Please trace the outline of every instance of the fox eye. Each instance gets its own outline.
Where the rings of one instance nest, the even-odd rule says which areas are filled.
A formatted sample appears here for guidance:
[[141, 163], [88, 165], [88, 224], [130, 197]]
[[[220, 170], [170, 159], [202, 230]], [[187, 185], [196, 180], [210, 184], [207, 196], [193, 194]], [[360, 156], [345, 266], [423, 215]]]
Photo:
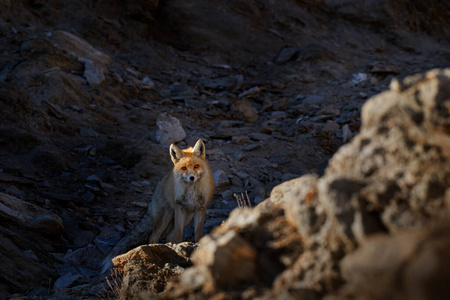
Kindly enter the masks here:
[[198, 164], [194, 166], [194, 169], [198, 169], [200, 166]]
[[186, 171], [187, 169], [187, 167], [183, 166], [181, 169], [181, 170]]

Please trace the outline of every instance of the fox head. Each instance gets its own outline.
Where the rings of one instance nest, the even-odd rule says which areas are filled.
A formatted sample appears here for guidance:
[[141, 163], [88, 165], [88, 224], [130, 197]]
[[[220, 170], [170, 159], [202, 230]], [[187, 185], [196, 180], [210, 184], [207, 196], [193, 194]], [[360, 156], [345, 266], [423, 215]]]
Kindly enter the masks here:
[[206, 162], [206, 153], [205, 146], [202, 140], [198, 140], [193, 149], [192, 147], [182, 150], [173, 143], [170, 147], [170, 152], [171, 158], [174, 164], [175, 175], [180, 177], [184, 182], [189, 183], [194, 183], [198, 181], [202, 176], [205, 171], [207, 171]]

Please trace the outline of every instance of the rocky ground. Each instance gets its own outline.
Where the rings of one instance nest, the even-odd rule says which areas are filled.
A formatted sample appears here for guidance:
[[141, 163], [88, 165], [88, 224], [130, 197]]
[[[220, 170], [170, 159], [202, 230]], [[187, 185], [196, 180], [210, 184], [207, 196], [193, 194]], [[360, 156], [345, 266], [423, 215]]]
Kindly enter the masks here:
[[[425, 4], [417, 1], [332, 1], [175, 1], [55, 1], [0, 1], [0, 212], [1, 296], [25, 299], [92, 299], [113, 297], [103, 276], [98, 273], [99, 264], [112, 245], [133, 226], [143, 212], [158, 181], [171, 167], [167, 146], [159, 139], [157, 122], [166, 114], [178, 119], [186, 134], [177, 144], [182, 147], [193, 145], [199, 137], [205, 141], [208, 157], [216, 176], [216, 188], [204, 230], [208, 233], [221, 224], [238, 204], [234, 195], [248, 194], [252, 207], [265, 200], [280, 183], [306, 174], [309, 188], [324, 173], [331, 155], [360, 132], [362, 107], [368, 98], [388, 89], [392, 79], [448, 66], [450, 61], [449, 5], [436, 0]], [[218, 281], [187, 286], [192, 290], [215, 293], [223, 287], [246, 293], [247, 298], [269, 295], [266, 289], [247, 290], [238, 285], [244, 282], [253, 287], [254, 262], [271, 262], [271, 257], [282, 256], [281, 260], [264, 268], [271, 271], [257, 282], [266, 288], [273, 284], [276, 297], [283, 297], [281, 290], [287, 286], [304, 297], [320, 297], [342, 286], [343, 279], [337, 265], [345, 254], [356, 248], [365, 235], [348, 231], [349, 222], [332, 218], [333, 209], [314, 217], [343, 229], [325, 233], [337, 236], [339, 241], [316, 252], [301, 251], [318, 246], [303, 239], [324, 237], [303, 232], [306, 225], [295, 227], [296, 218], [285, 220], [285, 207], [248, 215], [269, 232], [278, 232], [278, 236], [268, 236], [243, 226], [237, 235], [227, 233], [232, 224], [222, 227], [208, 239], [229, 241], [247, 250], [238, 265], [249, 260], [249, 273], [231, 280], [214, 275]], [[360, 203], [377, 211], [371, 231], [388, 233], [422, 224], [443, 207], [441, 201], [429, 207], [421, 202], [428, 196], [440, 200], [449, 183], [441, 172], [414, 193], [416, 202], [404, 209], [422, 213], [397, 214], [407, 200], [404, 186], [391, 183], [401, 177], [402, 164], [394, 175], [377, 171], [379, 166], [361, 163], [374, 157], [393, 165], [398, 160], [423, 162], [415, 156], [385, 158], [376, 146], [386, 141], [387, 153], [405, 152], [421, 138], [416, 137], [402, 149], [389, 148], [401, 135], [383, 136], [372, 145], [359, 134], [354, 150], [330, 166], [326, 174], [341, 174], [356, 166], [353, 177], [391, 179], [377, 185], [349, 182], [350, 195], [362, 190], [394, 193], [398, 188], [403, 192], [389, 205], [367, 197]], [[361, 287], [369, 299], [386, 299], [351, 278], [352, 264], [350, 260], [341, 271], [350, 283], [340, 295], [350, 297]], [[397, 127], [396, 116], [377, 119], [383, 105], [376, 103], [365, 107], [364, 115], [368, 123], [387, 122], [385, 130]], [[358, 257], [390, 240], [400, 244], [402, 236], [387, 236], [371, 242], [354, 254]], [[326, 277], [298, 270], [321, 268], [310, 264], [321, 252], [325, 258], [322, 270], [330, 271]], [[325, 175], [318, 194], [329, 195], [343, 183], [333, 185], [332, 175]], [[411, 80], [391, 85], [391, 89], [401, 91], [421, 81]], [[293, 277], [311, 276], [310, 286], [292, 281]], [[197, 260], [192, 273], [212, 263]], [[358, 211], [353, 201], [343, 215]], [[279, 245], [276, 252], [269, 251], [264, 243]], [[444, 121], [448, 110], [448, 103], [440, 107]], [[318, 200], [323, 207], [334, 207], [328, 200]], [[407, 186], [415, 184], [409, 176], [401, 182]], [[448, 134], [448, 124], [434, 124]], [[424, 239], [436, 237], [427, 231], [419, 236]], [[176, 298], [188, 293], [180, 287]], [[184, 239], [192, 242], [192, 234], [188, 231]], [[417, 122], [428, 117], [415, 114]], [[448, 166], [448, 156], [440, 160]], [[287, 268], [294, 261], [298, 268]], [[430, 150], [427, 159], [437, 154]]]

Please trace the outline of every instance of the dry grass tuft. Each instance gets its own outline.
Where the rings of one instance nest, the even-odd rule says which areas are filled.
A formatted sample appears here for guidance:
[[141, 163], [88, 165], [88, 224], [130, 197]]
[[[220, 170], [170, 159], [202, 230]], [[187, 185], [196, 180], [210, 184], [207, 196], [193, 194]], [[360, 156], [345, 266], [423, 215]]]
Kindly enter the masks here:
[[243, 207], [251, 207], [251, 203], [247, 192], [246, 190], [245, 193], [243, 193], [241, 192], [240, 194], [234, 193], [234, 196], [238, 204], [238, 207], [242, 208]]
[[96, 296], [99, 298], [104, 299], [124, 299], [124, 296], [121, 290], [121, 286], [123, 279], [123, 271], [117, 268], [113, 268], [110, 275], [107, 277], [105, 277], [107, 287], [104, 287], [104, 292]]

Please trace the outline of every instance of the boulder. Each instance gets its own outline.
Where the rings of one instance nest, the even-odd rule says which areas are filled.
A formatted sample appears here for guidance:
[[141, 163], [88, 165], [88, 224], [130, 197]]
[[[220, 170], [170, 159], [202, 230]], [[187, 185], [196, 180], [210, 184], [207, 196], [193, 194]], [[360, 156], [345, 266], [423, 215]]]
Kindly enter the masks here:
[[153, 244], [140, 246], [114, 258], [113, 262], [116, 267], [123, 271], [123, 279], [121, 287], [121, 293], [126, 299], [130, 299], [142, 292], [149, 292], [156, 294], [163, 292], [170, 278], [179, 276], [183, 269], [191, 265], [190, 255], [197, 245], [188, 242], [179, 244]]
[[166, 113], [163, 113], [158, 116], [157, 121], [156, 120], [158, 131], [157, 129], [156, 137], [157, 141], [164, 145], [169, 145], [173, 143], [176, 143], [182, 140], [186, 137], [186, 134], [178, 119]]

